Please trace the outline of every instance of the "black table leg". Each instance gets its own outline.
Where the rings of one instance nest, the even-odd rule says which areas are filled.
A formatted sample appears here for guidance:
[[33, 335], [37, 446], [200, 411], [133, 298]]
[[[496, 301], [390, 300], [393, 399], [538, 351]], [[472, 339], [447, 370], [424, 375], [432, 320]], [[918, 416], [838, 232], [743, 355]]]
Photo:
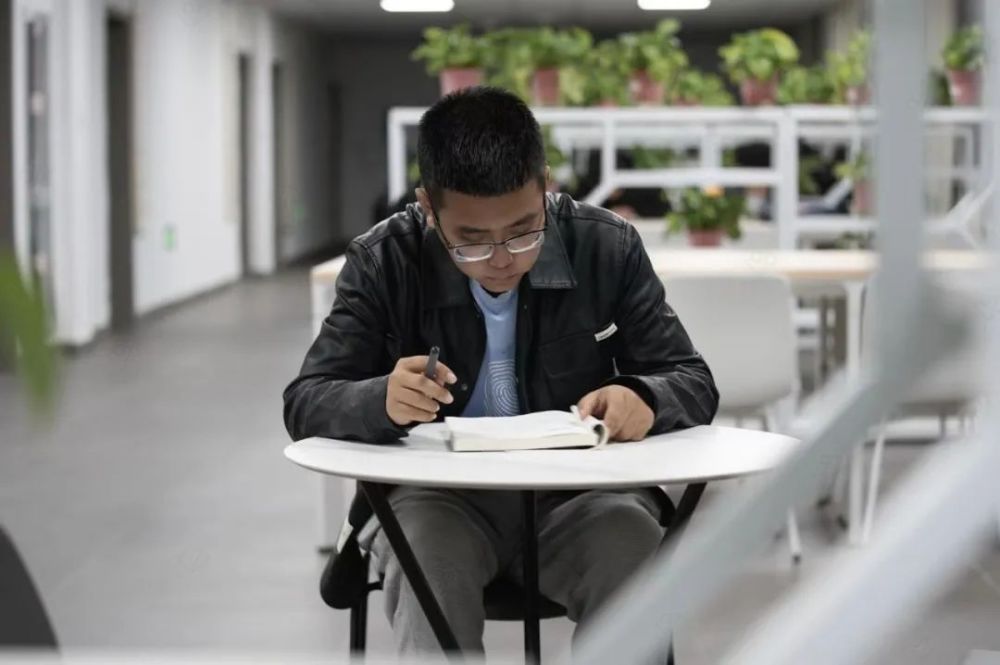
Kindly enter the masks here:
[[675, 541], [680, 535], [697, 506], [706, 487], [706, 483], [692, 483], [687, 486], [676, 508], [666, 532], [661, 542], [661, 548], [671, 541]]
[[425, 614], [445, 654], [455, 660], [461, 660], [461, 652], [456, 638], [441, 609], [391, 508], [383, 485], [371, 482], [359, 482], [359, 486], [369, 502], [391, 547]]
[[536, 491], [524, 489], [521, 493], [523, 516], [522, 550], [524, 585], [524, 640], [525, 658], [527, 665], [538, 665], [540, 661], [540, 644], [538, 570], [538, 555], [536, 505]]

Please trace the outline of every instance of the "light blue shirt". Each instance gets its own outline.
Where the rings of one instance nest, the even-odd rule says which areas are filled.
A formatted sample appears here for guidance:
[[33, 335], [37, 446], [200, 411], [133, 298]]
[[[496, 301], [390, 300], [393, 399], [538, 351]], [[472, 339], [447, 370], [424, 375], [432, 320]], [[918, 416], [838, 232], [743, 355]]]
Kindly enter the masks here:
[[515, 364], [516, 332], [518, 293], [516, 288], [494, 297], [474, 280], [470, 280], [470, 291], [483, 316], [486, 330], [486, 348], [477, 381], [468, 403], [462, 414], [466, 417], [499, 416], [519, 415], [521, 410], [517, 390]]

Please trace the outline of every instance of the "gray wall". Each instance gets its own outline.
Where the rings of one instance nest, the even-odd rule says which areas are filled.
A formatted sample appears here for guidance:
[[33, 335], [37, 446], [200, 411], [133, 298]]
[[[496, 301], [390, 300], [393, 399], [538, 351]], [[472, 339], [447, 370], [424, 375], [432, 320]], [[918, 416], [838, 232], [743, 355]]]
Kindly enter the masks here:
[[412, 62], [408, 56], [418, 42], [418, 37], [389, 40], [360, 39], [333, 36], [333, 80], [339, 86], [341, 98], [341, 197], [339, 229], [344, 239], [349, 239], [369, 228], [374, 220], [374, 205], [387, 194], [386, 122], [388, 109], [395, 106], [425, 106], [433, 103], [438, 97], [437, 81], [426, 75], [422, 64]]

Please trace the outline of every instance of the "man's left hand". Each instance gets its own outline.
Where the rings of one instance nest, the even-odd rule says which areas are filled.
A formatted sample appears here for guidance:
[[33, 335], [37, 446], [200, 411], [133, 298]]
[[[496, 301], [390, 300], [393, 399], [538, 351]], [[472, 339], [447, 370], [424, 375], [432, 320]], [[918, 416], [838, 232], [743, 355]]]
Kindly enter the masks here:
[[637, 441], [644, 438], [654, 424], [654, 412], [640, 396], [630, 389], [619, 385], [609, 385], [589, 393], [582, 398], [578, 404], [581, 417], [585, 418], [591, 415], [602, 420], [608, 428], [611, 439], [618, 441]]

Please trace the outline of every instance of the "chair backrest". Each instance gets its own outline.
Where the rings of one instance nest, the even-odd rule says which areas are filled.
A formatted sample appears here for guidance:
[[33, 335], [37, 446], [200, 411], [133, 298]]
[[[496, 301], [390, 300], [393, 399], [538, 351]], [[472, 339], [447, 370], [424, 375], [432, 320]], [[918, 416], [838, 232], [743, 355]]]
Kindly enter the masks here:
[[793, 313], [793, 295], [787, 279], [777, 275], [672, 276], [664, 280], [667, 303], [675, 310], [697, 349], [705, 358], [713, 374], [720, 393], [720, 412], [731, 413], [758, 411], [791, 393], [798, 382], [797, 351]]
[[[899, 405], [905, 409], [915, 407], [925, 410], [944, 412], [953, 407], [972, 401], [980, 394], [984, 385], [982, 354], [983, 341], [974, 334], [967, 339], [957, 340], [936, 358], [924, 376], [913, 385]], [[984, 296], [980, 274], [973, 273], [933, 274], [932, 283], [944, 298], [948, 307], [954, 309], [959, 316], [973, 318], [976, 307], [982, 306]], [[866, 291], [862, 317], [862, 362], [866, 364], [875, 361], [874, 346], [878, 302], [874, 295], [875, 291], [870, 284]]]

